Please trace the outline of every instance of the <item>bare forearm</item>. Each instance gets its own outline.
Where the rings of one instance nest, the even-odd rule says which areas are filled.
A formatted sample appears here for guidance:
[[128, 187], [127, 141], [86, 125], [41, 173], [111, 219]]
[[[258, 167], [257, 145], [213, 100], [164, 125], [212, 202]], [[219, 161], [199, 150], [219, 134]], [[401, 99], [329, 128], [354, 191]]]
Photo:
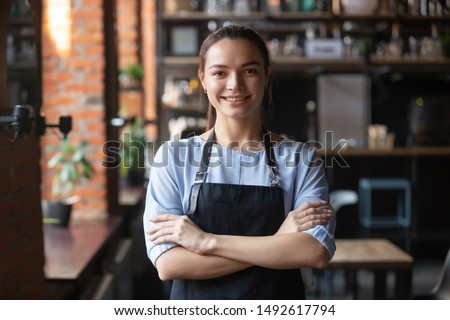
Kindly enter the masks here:
[[275, 269], [287, 269], [304, 267], [325, 268], [328, 262], [328, 252], [324, 246], [317, 240], [308, 234], [302, 233], [290, 233], [264, 237], [247, 237], [220, 235], [211, 235], [206, 251], [203, 253], [216, 255], [254, 265]]
[[182, 247], [176, 247], [165, 252], [157, 259], [156, 264], [159, 276], [162, 280], [185, 279], [196, 280], [211, 279], [230, 274], [250, 267], [252, 265], [227, 258], [211, 255], [200, 255], [190, 251]]

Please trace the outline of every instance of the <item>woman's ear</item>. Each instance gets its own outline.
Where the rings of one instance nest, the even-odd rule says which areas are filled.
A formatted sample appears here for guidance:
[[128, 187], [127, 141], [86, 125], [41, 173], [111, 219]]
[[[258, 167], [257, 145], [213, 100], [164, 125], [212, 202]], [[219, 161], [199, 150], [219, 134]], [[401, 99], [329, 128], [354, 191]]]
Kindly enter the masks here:
[[205, 85], [204, 78], [204, 72], [200, 69], [198, 69], [198, 77], [201, 83], [203, 89], [205, 93], [207, 89]]

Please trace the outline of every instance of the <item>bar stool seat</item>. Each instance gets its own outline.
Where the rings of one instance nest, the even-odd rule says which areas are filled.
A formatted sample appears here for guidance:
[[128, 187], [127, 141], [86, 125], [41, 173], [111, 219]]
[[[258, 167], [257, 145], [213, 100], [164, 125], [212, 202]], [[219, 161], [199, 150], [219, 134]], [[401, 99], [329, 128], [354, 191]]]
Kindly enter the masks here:
[[[359, 206], [359, 218], [362, 225], [367, 228], [406, 228], [410, 226], [411, 222], [411, 185], [409, 179], [399, 178], [360, 178], [359, 183], [359, 195], [360, 199]], [[390, 190], [397, 191], [397, 206], [395, 215], [387, 216], [377, 216], [372, 213], [372, 194], [373, 190]]]

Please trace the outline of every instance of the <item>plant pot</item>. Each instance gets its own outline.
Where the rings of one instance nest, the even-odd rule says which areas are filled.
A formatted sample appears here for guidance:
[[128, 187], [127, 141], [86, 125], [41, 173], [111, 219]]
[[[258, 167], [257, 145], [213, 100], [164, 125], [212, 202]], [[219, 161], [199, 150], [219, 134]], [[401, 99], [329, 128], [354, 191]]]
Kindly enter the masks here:
[[45, 206], [43, 209], [44, 223], [62, 227], [66, 227], [69, 225], [72, 209], [72, 203], [69, 203], [61, 201], [45, 200]]
[[138, 186], [143, 185], [144, 181], [145, 169], [141, 168], [129, 168], [127, 173], [126, 180], [126, 184], [129, 186]]

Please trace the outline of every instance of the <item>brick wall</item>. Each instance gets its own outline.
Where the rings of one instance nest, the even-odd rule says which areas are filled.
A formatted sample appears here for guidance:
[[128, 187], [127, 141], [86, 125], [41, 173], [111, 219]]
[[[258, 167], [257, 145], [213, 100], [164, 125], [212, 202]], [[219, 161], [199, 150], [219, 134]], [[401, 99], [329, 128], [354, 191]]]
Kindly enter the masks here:
[[[46, 297], [46, 283], [43, 270], [44, 258], [41, 207], [40, 178], [41, 174], [39, 164], [40, 153], [39, 138], [32, 134], [24, 139], [13, 142], [7, 139], [9, 133], [2, 130], [0, 134], [0, 268], [0, 299], [38, 299]], [[6, 76], [5, 41], [9, 10], [11, 1], [0, 1], [0, 115], [9, 114], [9, 109], [6, 86]], [[39, 16], [39, 1], [30, 1], [35, 13]], [[35, 21], [39, 26], [39, 18]]]
[[133, 63], [140, 62], [140, 36], [139, 29], [140, 25], [139, 8], [140, 0], [116, 0], [116, 15], [117, 27], [118, 49], [118, 62], [119, 70]]
[[[75, 204], [73, 218], [100, 218], [105, 216], [107, 208], [106, 197], [106, 175], [101, 163], [104, 158], [102, 147], [106, 139], [104, 93], [104, 69], [105, 65], [104, 52], [103, 15], [102, 0], [72, 0], [70, 10], [69, 21], [71, 28], [70, 50], [65, 58], [57, 49], [56, 43], [53, 37], [49, 13], [48, 0], [43, 0], [43, 15], [42, 56], [43, 102], [42, 111], [46, 113], [47, 122], [57, 123], [60, 115], [72, 115], [73, 127], [68, 137], [75, 143], [85, 139], [89, 142], [88, 150], [88, 158], [93, 162], [96, 172], [94, 177], [77, 188], [75, 192], [81, 197], [81, 201]], [[43, 173], [42, 193], [45, 199], [50, 197], [52, 171], [47, 168], [47, 162], [53, 153], [46, 151], [46, 146], [58, 144], [60, 139], [59, 132], [47, 129], [47, 133], [42, 139], [43, 152], [41, 162]], [[63, 5], [65, 1], [56, 1], [54, 5]]]
[[[132, 64], [141, 63], [140, 50], [140, 14], [140, 0], [116, 0], [117, 35], [118, 57], [118, 69], [123, 69]], [[121, 115], [127, 117], [138, 116], [143, 117], [143, 94], [142, 90], [122, 90], [119, 94], [119, 109]]]
[[[149, 0], [141, 0], [142, 38], [142, 61], [146, 76], [145, 77], [143, 85], [145, 94], [144, 111], [145, 118], [149, 120], [157, 120], [158, 116], [156, 104], [158, 98], [156, 95], [156, 83], [157, 79], [156, 72], [157, 65], [156, 52], [156, 38], [157, 34], [156, 21], [156, 6], [157, 1]], [[157, 125], [149, 125], [147, 128], [147, 140], [158, 140], [158, 129]]]
[[[130, 64], [138, 62], [142, 64], [144, 68], [144, 79], [142, 85], [142, 92], [128, 90], [120, 92], [119, 107], [126, 117], [141, 116], [148, 120], [157, 120], [156, 98], [156, 23], [156, 11], [157, 1], [153, 0], [116, 0], [117, 16], [118, 58], [119, 69], [124, 68]], [[158, 140], [158, 135], [157, 125], [147, 125], [147, 140]]]

